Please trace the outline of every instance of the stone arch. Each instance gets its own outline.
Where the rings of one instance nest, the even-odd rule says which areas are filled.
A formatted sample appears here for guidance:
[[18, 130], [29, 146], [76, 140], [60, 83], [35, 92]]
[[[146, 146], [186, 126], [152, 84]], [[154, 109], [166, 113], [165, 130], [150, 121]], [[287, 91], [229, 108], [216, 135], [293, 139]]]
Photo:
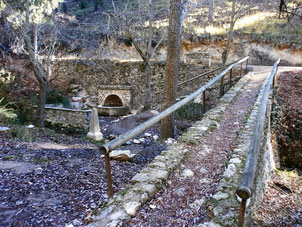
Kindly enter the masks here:
[[121, 99], [118, 95], [112, 94], [108, 96], [107, 96], [104, 102], [104, 106], [123, 106], [123, 103]]

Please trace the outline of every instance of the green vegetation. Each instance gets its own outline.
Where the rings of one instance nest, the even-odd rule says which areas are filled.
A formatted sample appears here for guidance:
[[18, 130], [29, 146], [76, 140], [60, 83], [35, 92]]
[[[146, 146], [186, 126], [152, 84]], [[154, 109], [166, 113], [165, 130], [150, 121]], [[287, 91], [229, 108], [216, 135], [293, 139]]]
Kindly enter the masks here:
[[68, 13], [70, 15], [79, 16], [84, 15], [88, 13], [90, 13], [94, 11], [94, 7], [93, 2], [84, 1], [82, 0], [79, 4], [79, 5], [72, 8], [70, 10]]
[[18, 158], [14, 155], [6, 155], [1, 159], [4, 161], [13, 161], [17, 159]]
[[43, 157], [39, 158], [34, 158], [31, 160], [37, 164], [46, 164], [50, 162], [50, 160], [46, 157]]
[[196, 120], [201, 119], [203, 115], [202, 110], [203, 109], [202, 104], [198, 103], [190, 103], [182, 107], [176, 111], [176, 118], [178, 119], [185, 120], [183, 119], [190, 120]]
[[49, 104], [56, 104], [54, 105], [64, 104], [62, 105], [66, 108], [71, 108], [71, 105], [69, 99], [65, 96], [63, 92], [56, 88], [54, 88], [47, 92], [46, 99], [46, 103]]
[[11, 129], [11, 136], [17, 139], [24, 141], [33, 141], [34, 139], [33, 135], [31, 134], [29, 129], [27, 127], [23, 126], [16, 126]]
[[32, 116], [33, 112], [32, 105], [29, 99], [23, 95], [18, 94], [15, 90], [16, 84], [15, 78], [16, 78], [14, 74], [3, 68], [0, 71], [0, 121], [4, 122], [17, 123], [23, 124], [32, 120]]
[[49, 128], [49, 129], [53, 130], [57, 133], [63, 133], [69, 135], [81, 134], [85, 134], [86, 132], [87, 131], [83, 128], [75, 126], [63, 124], [64, 123], [56, 123], [52, 124], [52, 123], [46, 121], [45, 123], [45, 127]]
[[0, 122], [11, 122], [15, 120], [17, 116], [13, 110], [9, 108], [7, 108], [8, 104], [3, 104], [3, 99], [4, 101], [3, 97], [0, 101]]

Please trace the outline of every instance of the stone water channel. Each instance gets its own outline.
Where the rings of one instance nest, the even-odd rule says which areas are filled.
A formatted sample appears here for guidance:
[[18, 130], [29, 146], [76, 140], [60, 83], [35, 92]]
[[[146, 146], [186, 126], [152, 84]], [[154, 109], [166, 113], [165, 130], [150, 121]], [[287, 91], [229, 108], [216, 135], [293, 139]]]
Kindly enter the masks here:
[[254, 71], [245, 76], [221, 99], [217, 107], [207, 112], [204, 118], [196, 123], [157, 157], [142, 171], [133, 177], [130, 185], [111, 199], [105, 208], [94, 217], [94, 222], [89, 226], [198, 226], [202, 227], [209, 226], [233, 226], [237, 224], [240, 199], [236, 195], [236, 190], [240, 180], [241, 174], [252, 135], [265, 82], [270, 73], [271, 67], [254, 67]]

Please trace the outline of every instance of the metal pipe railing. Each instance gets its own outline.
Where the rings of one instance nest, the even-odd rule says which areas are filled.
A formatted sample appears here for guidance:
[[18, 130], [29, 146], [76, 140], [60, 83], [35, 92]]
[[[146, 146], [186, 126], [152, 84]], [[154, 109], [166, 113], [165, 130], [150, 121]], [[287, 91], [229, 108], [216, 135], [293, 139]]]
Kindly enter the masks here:
[[113, 197], [112, 182], [111, 171], [110, 164], [109, 153], [113, 150], [122, 145], [142, 132], [148, 128], [152, 126], [178, 109], [185, 105], [199, 95], [225, 75], [228, 71], [238, 64], [239, 64], [247, 60], [250, 57], [246, 57], [241, 59], [225, 68], [222, 72], [203, 86], [193, 93], [180, 101], [174, 104], [157, 115], [143, 123], [123, 134], [111, 141], [105, 144], [100, 147], [100, 152], [105, 155], [106, 165], [106, 170], [108, 189], [108, 193], [109, 197]]
[[276, 61], [272, 69], [271, 73], [265, 86], [259, 111], [258, 113], [257, 120], [253, 135], [252, 140], [250, 144], [248, 153], [243, 171], [242, 176], [240, 183], [236, 192], [238, 196], [242, 199], [240, 207], [238, 226], [239, 227], [243, 226], [244, 221], [244, 217], [246, 205], [246, 200], [250, 198], [252, 194], [252, 189], [253, 185], [257, 166], [258, 154], [260, 150], [261, 146], [262, 133], [263, 133], [265, 121], [266, 117], [265, 117], [270, 93], [271, 89], [280, 59]]
[[[217, 67], [219, 68], [216, 68], [212, 70], [201, 74], [197, 76], [187, 80], [179, 83], [177, 86], [179, 86], [195, 80], [207, 75], [211, 74], [222, 69], [222, 67]], [[243, 59], [239, 59], [239, 60], [233, 62], [226, 65], [226, 67], [230, 66], [231, 65], [238, 62], [239, 61]], [[246, 64], [246, 68], [247, 70], [247, 66]], [[248, 59], [247, 62], [248, 64]]]

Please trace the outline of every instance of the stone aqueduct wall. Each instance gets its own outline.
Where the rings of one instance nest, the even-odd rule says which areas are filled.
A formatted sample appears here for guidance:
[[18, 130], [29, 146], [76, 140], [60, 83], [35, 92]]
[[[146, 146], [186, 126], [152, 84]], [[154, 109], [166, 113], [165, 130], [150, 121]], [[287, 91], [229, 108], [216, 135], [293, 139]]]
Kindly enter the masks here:
[[[74, 97], [78, 101], [82, 101], [84, 104], [84, 108], [89, 109], [98, 105], [101, 98], [98, 97], [101, 89], [103, 85], [122, 85], [131, 86], [131, 109], [140, 109], [143, 103], [145, 88], [145, 84], [144, 67], [142, 62], [118, 62], [107, 60], [59, 60], [61, 61], [54, 62], [52, 72], [52, 82], [53, 86], [56, 86], [67, 93], [70, 97]], [[158, 103], [162, 103], [164, 87], [165, 63], [159, 62], [152, 62], [152, 76], [151, 80], [152, 90], [152, 100], [155, 100], [152, 107], [158, 107]], [[201, 64], [201, 62], [189, 64], [182, 64], [178, 81], [181, 82], [196, 76], [208, 70], [207, 66], [208, 62]], [[186, 95], [194, 91], [207, 81], [213, 77], [213, 75], [209, 75], [188, 84], [188, 86], [183, 86], [178, 89], [178, 96]]]

